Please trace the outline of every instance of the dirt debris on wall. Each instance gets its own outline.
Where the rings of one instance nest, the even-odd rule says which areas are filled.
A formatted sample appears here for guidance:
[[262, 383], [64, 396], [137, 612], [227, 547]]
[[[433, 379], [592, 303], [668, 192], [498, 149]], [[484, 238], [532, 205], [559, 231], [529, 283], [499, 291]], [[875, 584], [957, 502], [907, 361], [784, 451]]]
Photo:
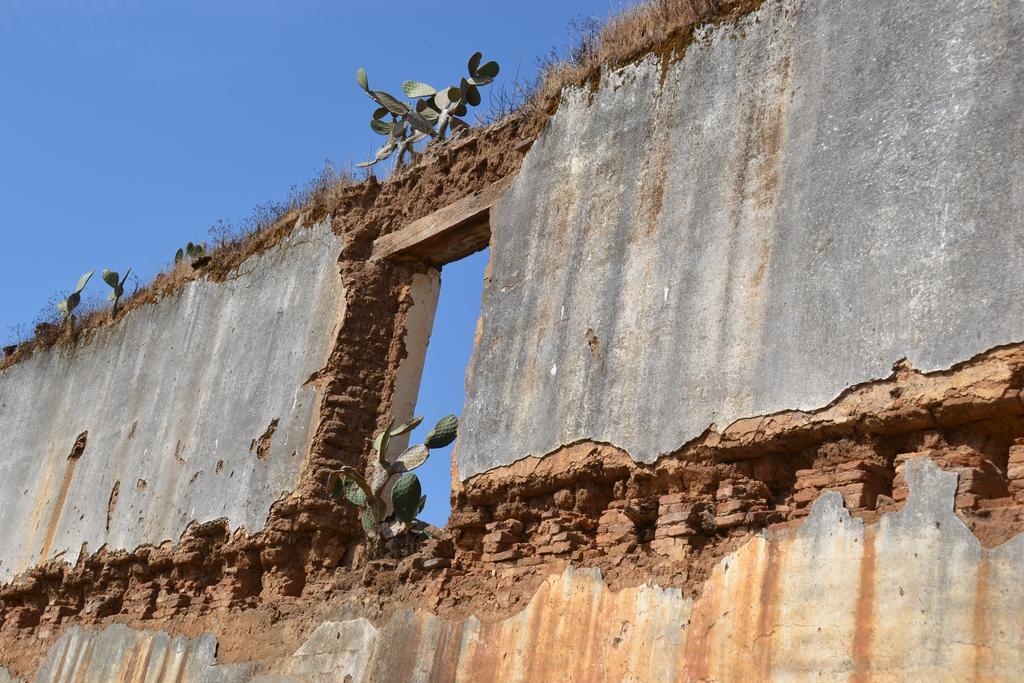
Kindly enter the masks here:
[[[639, 463], [615, 444], [580, 441], [457, 482], [449, 525], [409, 552], [368, 559], [352, 510], [334, 503], [326, 492], [327, 473], [343, 465], [365, 468], [373, 434], [387, 423], [399, 364], [405, 354], [403, 337], [413, 277], [428, 267], [414, 258], [371, 260], [374, 239], [517, 172], [524, 153], [543, 125], [542, 119], [520, 116], [435, 147], [422, 165], [381, 182], [371, 181], [345, 189], [331, 214], [333, 231], [346, 238], [337, 266], [345, 286], [346, 314], [326, 365], [308, 379], [324, 390], [316, 434], [297, 489], [277, 502], [262, 530], [232, 529], [224, 520], [192, 525], [180, 539], [125, 551], [84, 549], [73, 565], [58, 560], [35, 567], [0, 589], [0, 664], [17, 675], [30, 676], [50, 645], [72, 626], [126, 625], [187, 636], [215, 633], [221, 662], [247, 662], [257, 650], [267, 659], [291, 655], [323, 621], [363, 617], [385, 624], [400, 608], [415, 607], [453, 620], [476, 613], [489, 625], [524, 609], [552, 575], [573, 567], [598, 568], [610, 590], [627, 590], [648, 583], [697, 599], [728, 554], [757, 545], [756, 562], [774, 562], [759, 534], [766, 529], [787, 533], [810, 515], [813, 502], [830, 490], [840, 496], [854, 518], [870, 524], [904, 507], [908, 494], [907, 463], [922, 455], [957, 474], [956, 514], [986, 547], [996, 547], [1024, 529], [1024, 344], [996, 347], [948, 370], [924, 374], [901, 362], [890, 377], [853, 387], [819, 410], [751, 416], [703, 434], [650, 464]], [[594, 362], [604, 362], [608, 343], [589, 329], [584, 341]], [[295, 227], [296, 215], [254, 243], [260, 250]], [[275, 429], [273, 422], [253, 444], [254, 457], [265, 457]], [[693, 27], [674, 33], [676, 44], [662, 56], [686, 50]], [[721, 3], [730, 18], [760, 3]], [[206, 272], [212, 280], [231, 272], [229, 260]], [[108, 516], [122, 494], [119, 480], [109, 495]], [[127, 307], [158, 301], [159, 288]], [[88, 345], [88, 329], [72, 341]], [[711, 622], [719, 605], [711, 605], [704, 616]]]
[[[21, 676], [33, 671], [49, 643], [71, 624], [96, 625], [117, 622], [193, 636], [208, 631], [219, 637], [221, 662], [242, 661], [257, 647], [271, 656], [289, 654], [319, 622], [339, 615], [383, 618], [399, 606], [417, 606], [447, 617], [499, 618], [523, 608], [546, 577], [570, 565], [599, 568], [614, 591], [649, 581], [696, 596], [717, 562], [762, 530], [798, 525], [822, 491], [838, 491], [854, 516], [873, 523], [881, 513], [900, 509], [906, 496], [903, 462], [924, 454], [959, 476], [956, 512], [986, 546], [995, 546], [1024, 529], [1024, 344], [995, 349], [946, 372], [922, 374], [900, 364], [889, 379], [852, 388], [828, 407], [815, 412], [792, 412], [743, 420], [720, 432], [712, 431], [652, 465], [634, 463], [628, 454], [608, 444], [578, 443], [471, 478], [454, 495], [450, 524], [408, 557], [364, 558], [351, 514], [324, 497], [320, 472], [362, 458], [362, 445], [344, 440], [341, 426], [363, 418], [369, 434], [376, 425], [378, 396], [361, 391], [342, 401], [324, 400], [330, 416], [320, 436], [301, 492], [278, 503], [264, 532], [231, 531], [221, 522], [193, 526], [178, 543], [81, 557], [73, 567], [56, 561], [35, 569], [0, 590], [0, 664]], [[388, 355], [401, 352], [390, 343], [366, 354], [378, 361], [379, 375], [368, 385], [386, 393]], [[377, 271], [378, 288], [401, 287]], [[355, 386], [335, 376], [315, 379], [347, 387]], [[382, 291], [363, 287], [368, 298]]]

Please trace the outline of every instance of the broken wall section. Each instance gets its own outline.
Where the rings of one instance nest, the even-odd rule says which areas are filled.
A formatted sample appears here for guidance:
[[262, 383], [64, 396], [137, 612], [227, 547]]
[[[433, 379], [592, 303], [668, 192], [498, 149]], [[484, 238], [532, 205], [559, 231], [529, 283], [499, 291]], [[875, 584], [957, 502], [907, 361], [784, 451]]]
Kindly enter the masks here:
[[223, 284], [197, 279], [155, 305], [140, 306], [115, 325], [104, 326], [81, 344], [42, 351], [0, 373], [0, 497], [6, 502], [0, 512], [0, 582], [53, 557], [74, 563], [84, 546], [91, 553], [103, 546], [112, 551], [177, 540], [191, 523], [226, 518], [230, 528], [244, 527], [251, 532], [261, 529], [274, 502], [295, 488], [317, 427], [321, 390], [307, 381], [324, 366], [344, 315], [345, 290], [336, 264], [343, 242], [326, 221], [295, 231], [270, 250], [246, 260]]
[[570, 91], [492, 216], [492, 264], [458, 449], [458, 473], [462, 479], [584, 439], [615, 445], [643, 463], [678, 449], [714, 424], [721, 430], [742, 417], [825, 407], [851, 385], [885, 377], [900, 358], [925, 371], [943, 369], [1024, 335], [1024, 299], [1019, 296], [1019, 274], [1024, 266], [1023, 194], [1024, 160], [1006, 150], [1024, 148], [1021, 120], [1024, 72], [1018, 49], [1024, 32], [1024, 4], [959, 0], [926, 5], [906, 1], [879, 6], [852, 1], [766, 0], [757, 11], [732, 24], [700, 29], [681, 60], [667, 66], [655, 55], [603, 77], [597, 92]]
[[821, 496], [800, 528], [753, 536], [717, 564], [695, 600], [674, 589], [646, 584], [613, 591], [599, 571], [568, 568], [545, 579], [524, 609], [499, 620], [444, 619], [426, 610], [401, 609], [375, 624], [365, 618], [324, 620], [291, 655], [229, 664], [215, 662], [216, 640], [207, 634], [192, 640], [112, 625], [101, 631], [71, 628], [54, 644], [37, 671], [37, 681], [51, 680], [57, 675], [103, 680], [144, 678], [148, 681], [248, 681], [279, 677], [316, 683], [332, 681], [523, 681], [550, 680], [625, 681], [825, 679], [1017, 680], [1024, 664], [1021, 615], [1024, 597], [1018, 570], [1024, 560], [1024, 537], [1018, 536], [998, 548], [985, 550], [952, 512], [958, 475], [941, 470], [924, 457], [906, 462], [909, 495], [906, 506], [869, 526], [850, 516], [837, 492]]

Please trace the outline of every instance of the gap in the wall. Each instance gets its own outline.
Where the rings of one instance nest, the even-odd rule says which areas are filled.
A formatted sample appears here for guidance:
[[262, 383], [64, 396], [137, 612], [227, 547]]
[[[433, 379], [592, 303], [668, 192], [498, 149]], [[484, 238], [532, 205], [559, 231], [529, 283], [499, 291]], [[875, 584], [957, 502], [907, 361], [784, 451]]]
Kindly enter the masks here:
[[[414, 414], [424, 416], [424, 421], [411, 435], [410, 443], [421, 443], [429, 430], [438, 419], [450, 413], [461, 416], [465, 398], [465, 377], [473, 349], [477, 324], [480, 315], [485, 273], [489, 257], [489, 248], [442, 267], [440, 293], [426, 355]], [[427, 501], [419, 519], [439, 527], [446, 525], [451, 509], [451, 473], [453, 445], [433, 452], [426, 463], [417, 470]]]

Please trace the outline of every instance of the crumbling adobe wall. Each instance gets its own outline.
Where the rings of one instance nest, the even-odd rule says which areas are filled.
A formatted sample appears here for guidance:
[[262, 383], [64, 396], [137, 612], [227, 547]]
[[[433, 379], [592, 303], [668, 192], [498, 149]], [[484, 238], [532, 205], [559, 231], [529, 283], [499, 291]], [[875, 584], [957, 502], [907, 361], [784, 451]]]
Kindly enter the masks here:
[[923, 371], [945, 369], [991, 347], [1024, 339], [1022, 194], [1024, 129], [1020, 121], [1024, 4], [957, 0], [936, 3], [772, 0], [734, 24], [700, 31], [682, 59], [667, 67], [653, 56], [604, 77], [596, 91], [571, 90], [526, 159], [523, 169], [492, 215], [492, 260], [457, 457], [461, 479], [583, 439], [613, 444], [644, 463], [675, 450], [714, 424], [720, 431], [742, 417], [825, 406], [849, 386], [884, 377], [901, 357]]
[[225, 518], [231, 528], [261, 529], [274, 502], [296, 488], [316, 428], [322, 391], [307, 381], [323, 366], [345, 312], [345, 292], [336, 264], [343, 244], [326, 221], [294, 232], [272, 250], [247, 260], [226, 283], [193, 280], [174, 296], [130, 312], [120, 325], [103, 327], [77, 346], [44, 350], [0, 373], [0, 496], [5, 501], [0, 517], [0, 581], [5, 582], [34, 565], [59, 557], [69, 562], [104, 547], [112, 551], [177, 540], [191, 523]]
[[699, 595], [692, 600], [676, 590], [646, 584], [613, 592], [598, 571], [569, 569], [545, 579], [523, 610], [499, 621], [445, 620], [427, 611], [400, 610], [376, 625], [363, 618], [323, 621], [293, 654], [269, 660], [225, 664], [215, 662], [216, 643], [209, 637], [172, 642], [166, 633], [138, 632], [117, 624], [99, 632], [70, 629], [52, 648], [39, 670], [39, 679], [158, 680], [250, 681], [266, 674], [315, 683], [337, 681], [512, 681], [567, 680], [592, 681], [763, 680], [813, 677], [828, 680], [1014, 680], [1024, 668], [1023, 629], [1019, 616], [1024, 604], [1019, 569], [1024, 560], [1024, 535], [993, 550], [985, 549], [952, 512], [958, 475], [942, 471], [924, 457], [906, 462], [910, 493], [906, 506], [870, 526], [849, 516], [838, 493], [823, 495], [800, 527], [756, 536], [717, 563]]
[[[408, 348], [425, 338], [423, 311], [413, 311], [437, 297], [429, 265], [413, 260], [374, 260], [369, 257], [375, 239], [443, 206], [485, 188], [516, 171], [539, 120], [519, 116], [438, 144], [415, 170], [396, 173], [384, 184], [372, 179], [344, 190], [334, 214], [315, 214], [316, 229], [302, 228], [311, 213], [299, 212], [295, 224], [276, 226], [247, 261], [227, 270], [217, 262], [182, 290], [168, 287], [98, 329], [87, 328], [71, 342], [18, 358], [0, 373], [0, 390], [7, 396], [18, 390], [7, 378], [30, 376], [38, 385], [59, 384], [54, 375], [36, 377], [33, 372], [53, 370], [46, 359], [58, 356], [98, 370], [102, 386], [132, 394], [134, 375], [119, 376], [111, 358], [95, 353], [105, 340], [118, 339], [139, 320], [167, 317], [194, 289], [205, 293], [235, 317], [187, 325], [198, 351], [180, 362], [207, 362], [211, 348], [226, 355], [226, 364], [246, 370], [247, 376], [224, 388], [216, 372], [194, 385], [159, 384], [154, 391], [209, 431], [232, 435], [245, 414], [204, 421], [190, 399], [194, 393], [223, 393], [218, 410], [243, 413], [261, 405], [260, 389], [281, 398], [282, 416], [274, 427], [272, 417], [245, 440], [241, 463], [264, 468], [280, 443], [292, 443], [284, 417], [309, 394], [316, 398], [302, 447], [289, 450], [278, 462], [296, 463], [291, 478], [274, 497], [227, 485], [208, 492], [178, 527], [121, 547], [99, 539], [47, 560], [28, 544], [31, 560], [24, 570], [0, 583], [0, 664], [19, 676], [31, 676], [52, 642], [68, 627], [121, 621], [146, 627], [158, 624], [178, 634], [208, 629], [221, 636], [246, 634], [240, 640], [223, 637], [222, 652], [259, 647], [266, 653], [291, 646], [305, 632], [309, 617], [281, 622], [281, 610], [299, 610], [336, 583], [338, 572], [359, 564], [360, 528], [353, 512], [328, 496], [326, 474], [342, 465], [365, 465], [373, 436], [393, 412], [412, 409], [407, 398], [416, 388], [398, 384], [413, 381], [421, 350]], [[73, 437], [57, 464], [74, 455], [68, 491], [74, 488], [81, 462], [128, 470], [148, 460], [149, 450], [162, 443], [160, 433], [124, 452], [122, 463], [104, 460], [91, 450], [96, 426], [79, 442]], [[189, 477], [174, 467], [155, 473], [138, 488], [168, 487], [188, 500], [188, 486], [204, 477], [198, 471], [230, 474], [210, 450], [191, 455]], [[261, 360], [292, 347], [276, 343], [283, 335], [299, 346], [297, 377], [275, 379], [272, 387], [259, 383], [273, 369], [230, 356], [233, 349]], [[46, 500], [53, 520], [79, 520], [78, 503], [32, 481], [25, 488]], [[165, 338], [164, 349], [146, 337], [150, 362], [174, 379], [177, 331], [149, 330]], [[124, 501], [126, 487], [139, 484], [101, 475], [96, 480], [111, 484], [99, 494], [79, 491], [104, 510], [114, 513]], [[199, 516], [211, 508], [233, 503], [264, 507], [259, 524], [242, 526], [226, 515]], [[50, 438], [48, 425], [32, 417], [14, 425], [6, 437], [32, 444]], [[30, 480], [40, 454], [11, 447], [0, 462]], [[288, 330], [289, 314], [266, 302], [301, 299], [297, 311], [317, 310], [315, 321], [303, 312], [308, 329]], [[167, 512], [158, 505], [135, 517], [137, 529], [160, 522]], [[316, 277], [332, 283], [334, 294], [317, 298]], [[99, 407], [85, 413], [94, 425], [107, 425]], [[9, 401], [24, 417], [33, 411], [26, 399]], [[231, 334], [254, 340], [252, 344], [231, 343]], [[310, 253], [288, 260], [302, 244]], [[224, 302], [228, 288], [244, 290]], [[279, 623], [287, 629], [284, 637], [273, 625]], [[263, 284], [280, 286], [264, 293]], [[309, 272], [325, 263], [325, 272]], [[113, 372], [106, 382], [101, 369]]]
[[699, 30], [678, 57], [649, 58], [603, 77], [593, 92], [566, 92], [550, 127], [528, 153], [512, 189], [491, 215], [493, 261], [460, 436], [451, 523], [428, 539], [369, 558], [352, 511], [326, 496], [326, 474], [340, 465], [369, 466], [371, 436], [410, 395], [397, 385], [410, 350], [416, 281], [432, 278], [428, 264], [411, 257], [372, 259], [374, 240], [516, 172], [538, 120], [519, 117], [440, 146], [417, 168], [355, 187], [331, 221], [339, 316], [313, 372], [297, 379], [320, 397], [304, 465], [255, 532], [225, 518], [192, 526], [163, 545], [93, 552], [33, 566], [0, 589], [0, 665], [25, 678], [137, 676], [144, 680], [250, 680], [268, 673], [303, 680], [690, 680], [782, 677], [871, 678], [955, 676], [1011, 680], [1020, 677], [1021, 541], [1024, 518], [1024, 326], [1014, 286], [1023, 259], [1017, 187], [1021, 183], [1019, 98], [1024, 75], [1017, 56], [1024, 4], [947, 0], [927, 7], [907, 1], [874, 8], [847, 0], [769, 0], [741, 4], [749, 16]]

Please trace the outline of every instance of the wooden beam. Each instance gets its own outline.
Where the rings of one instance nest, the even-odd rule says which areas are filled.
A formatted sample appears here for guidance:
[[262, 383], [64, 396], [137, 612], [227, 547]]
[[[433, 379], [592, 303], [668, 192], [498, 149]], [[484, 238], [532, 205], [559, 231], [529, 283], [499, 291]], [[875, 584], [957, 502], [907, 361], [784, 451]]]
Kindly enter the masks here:
[[503, 179], [481, 190], [463, 198], [413, 222], [401, 229], [378, 238], [373, 246], [371, 258], [382, 259], [401, 255], [421, 259], [435, 266], [440, 266], [467, 256], [486, 247], [490, 239], [490, 210], [512, 182], [514, 176]]

